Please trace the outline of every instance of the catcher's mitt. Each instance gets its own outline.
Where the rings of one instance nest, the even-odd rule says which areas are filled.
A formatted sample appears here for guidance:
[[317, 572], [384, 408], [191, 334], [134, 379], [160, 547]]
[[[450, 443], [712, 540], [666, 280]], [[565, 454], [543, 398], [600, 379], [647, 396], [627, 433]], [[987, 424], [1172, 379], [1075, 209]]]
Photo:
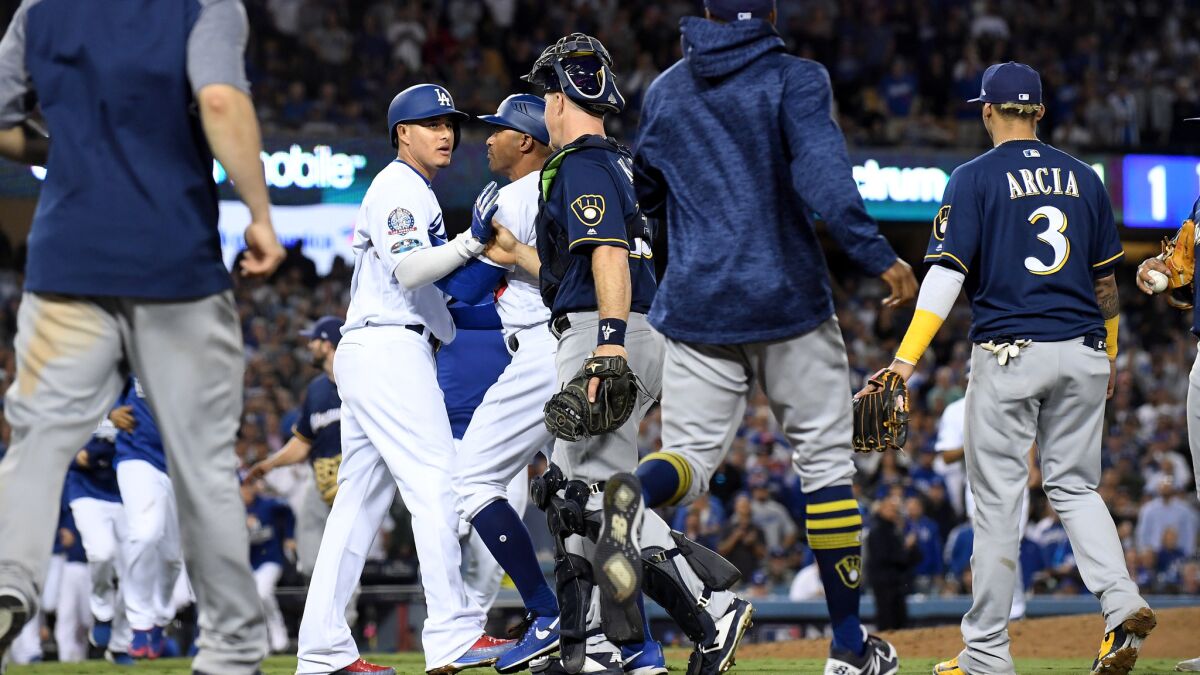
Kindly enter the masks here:
[[[1174, 238], [1164, 238], [1162, 244], [1162, 253], [1159, 257], [1169, 269], [1167, 302], [1178, 309], [1191, 309], [1193, 305], [1190, 299], [1193, 295], [1189, 286], [1193, 283], [1195, 270], [1195, 246], [1197, 233], [1194, 221], [1190, 219], [1184, 221]], [[1182, 300], [1173, 296], [1172, 292], [1180, 288], [1189, 289], [1188, 300]]]
[[854, 430], [852, 444], [856, 452], [880, 452], [890, 449], [902, 449], [906, 441], [909, 417], [907, 387], [902, 377], [894, 371], [884, 369], [875, 374], [869, 382], [877, 388], [853, 401]]
[[343, 455], [339, 454], [333, 457], [323, 457], [313, 460], [313, 470], [318, 492], [326, 504], [332, 505], [338, 489], [338, 472]]
[[[611, 432], [621, 427], [630, 417], [636, 405], [639, 387], [636, 376], [630, 369], [625, 359], [620, 356], [593, 357], [586, 359], [581, 370], [550, 398], [544, 407], [545, 423], [548, 430], [561, 440], [574, 441]], [[587, 393], [589, 380], [594, 377], [601, 378], [594, 404], [588, 401]]]

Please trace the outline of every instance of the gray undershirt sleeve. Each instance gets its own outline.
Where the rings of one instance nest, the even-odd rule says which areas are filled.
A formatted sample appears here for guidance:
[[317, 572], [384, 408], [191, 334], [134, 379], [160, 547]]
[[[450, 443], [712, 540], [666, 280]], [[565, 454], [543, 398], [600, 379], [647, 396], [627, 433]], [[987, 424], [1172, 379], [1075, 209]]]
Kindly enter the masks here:
[[198, 93], [204, 86], [223, 83], [249, 94], [249, 84], [245, 71], [244, 55], [248, 37], [248, 19], [241, 0], [201, 0], [201, 12], [188, 38], [187, 51], [187, 70], [193, 92]]

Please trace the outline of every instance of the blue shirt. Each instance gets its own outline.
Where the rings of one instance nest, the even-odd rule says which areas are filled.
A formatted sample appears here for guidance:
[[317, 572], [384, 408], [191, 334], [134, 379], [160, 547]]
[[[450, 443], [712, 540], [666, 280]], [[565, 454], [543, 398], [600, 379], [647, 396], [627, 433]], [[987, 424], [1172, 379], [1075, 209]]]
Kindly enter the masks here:
[[247, 525], [249, 532], [251, 566], [256, 569], [264, 563], [272, 562], [283, 565], [285, 561], [283, 546], [284, 541], [295, 538], [295, 518], [289, 506], [281, 501], [256, 495], [254, 500], [247, 508]]
[[167, 472], [165, 451], [159, 430], [140, 383], [136, 377], [131, 377], [119, 405], [130, 405], [135, 422], [135, 429], [131, 432], [120, 431], [117, 436], [114, 465], [132, 459], [144, 460], [163, 472]]
[[1095, 279], [1110, 274], [1123, 253], [1107, 191], [1092, 168], [1069, 155], [1039, 141], [1010, 141], [957, 168], [950, 177], [924, 260], [966, 273], [965, 289], [974, 309], [970, 340], [979, 343], [998, 337], [1025, 338], [1042, 341], [1063, 341], [1087, 335], [1104, 336], [1105, 331], [1094, 288]]
[[[56, 532], [53, 553], [64, 555], [67, 562], [80, 563], [86, 563], [87, 560], [81, 537], [74, 520], [72, 512], [64, 499], [60, 511], [60, 516]], [[71, 546], [64, 546], [63, 536], [64, 530], [71, 535]]]
[[0, 49], [0, 129], [14, 126], [28, 115], [27, 94], [35, 92], [51, 138], [47, 170], [29, 236], [25, 285], [28, 291], [74, 295], [182, 299], [211, 295], [232, 287], [222, 259], [213, 160], [196, 108], [195, 94], [208, 84], [227, 84], [246, 90], [243, 60], [247, 21], [240, 2], [228, 0], [123, 0], [108, 2], [79, 2], [75, 0], [32, 0], [21, 5]]
[[633, 188], [632, 159], [625, 148], [598, 136], [588, 135], [575, 140], [547, 160], [541, 172], [542, 195], [536, 225], [538, 254], [541, 262], [540, 283], [543, 299], [554, 318], [570, 312], [595, 311], [598, 305], [590, 253], [598, 246], [614, 246], [628, 250], [631, 281], [631, 312], [644, 314], [649, 312], [657, 288], [652, 251], [653, 231], [642, 212]]
[[68, 470], [64, 491], [64, 498], [67, 504], [76, 499], [89, 498], [118, 503], [122, 501], [118, 486], [114, 464], [116, 449], [115, 443], [94, 435], [83, 448], [88, 454], [88, 467], [83, 467], [73, 460]]
[[823, 219], [831, 236], [866, 275], [879, 276], [898, 258], [867, 213], [853, 177], [843, 137], [832, 115], [832, 91], [828, 74], [821, 64], [786, 54], [779, 34], [764, 20], [746, 20], [723, 24], [689, 16], [682, 21], [684, 58], [659, 76], [647, 90], [636, 149], [635, 182], [642, 209], [653, 219], [666, 219], [668, 263], [649, 318], [654, 327], [671, 339], [712, 344], [740, 344], [789, 338], [808, 333], [831, 317], [834, 310], [827, 266], [814, 222]]
[[973, 549], [974, 529], [969, 523], [964, 523], [953, 529], [949, 534], [945, 551], [945, 559], [947, 571], [956, 578], [960, 578], [970, 567], [970, 560]]
[[927, 516], [922, 516], [917, 522], [909, 521], [907, 525], [907, 533], [915, 533], [917, 542], [916, 546], [921, 554], [921, 559], [912, 571], [915, 576], [928, 576], [941, 575], [943, 568], [943, 553], [939, 528], [935, 522]]
[[[510, 362], [511, 357], [505, 346], [504, 338], [499, 329], [500, 323], [493, 304], [472, 307], [466, 312], [460, 302], [459, 307], [451, 306], [451, 312], [456, 322], [456, 336], [454, 341], [442, 347], [437, 356], [438, 383], [442, 391], [454, 438], [461, 439], [484, 396]], [[495, 326], [479, 329], [465, 326], [484, 326], [489, 312], [495, 319]]]
[[321, 373], [312, 380], [307, 387], [301, 408], [293, 433], [312, 444], [308, 460], [313, 462], [321, 458], [336, 457], [341, 454], [340, 417], [342, 403], [336, 386], [325, 373]]

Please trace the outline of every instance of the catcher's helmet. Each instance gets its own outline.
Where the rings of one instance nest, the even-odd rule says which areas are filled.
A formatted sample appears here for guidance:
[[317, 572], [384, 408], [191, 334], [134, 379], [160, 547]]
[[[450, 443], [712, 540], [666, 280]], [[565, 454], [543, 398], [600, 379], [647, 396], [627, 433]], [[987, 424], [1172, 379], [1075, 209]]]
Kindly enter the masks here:
[[598, 39], [581, 33], [572, 33], [546, 48], [535, 63], [531, 72], [520, 79], [550, 91], [560, 91], [577, 104], [598, 114], [621, 113], [626, 103], [618, 89], [610, 54]]
[[549, 145], [549, 135], [544, 121], [545, 102], [542, 98], [529, 94], [514, 94], [503, 100], [495, 114], [479, 116], [479, 120], [491, 125], [512, 129], [530, 136], [544, 145]]
[[393, 147], [397, 147], [396, 125], [405, 122], [411, 122], [443, 116], [451, 117], [454, 127], [454, 139], [453, 146], [456, 150], [460, 140], [459, 123], [471, 116], [456, 109], [452, 97], [444, 87], [434, 84], [419, 84], [405, 89], [394, 97], [389, 106], [388, 113], [388, 134]]

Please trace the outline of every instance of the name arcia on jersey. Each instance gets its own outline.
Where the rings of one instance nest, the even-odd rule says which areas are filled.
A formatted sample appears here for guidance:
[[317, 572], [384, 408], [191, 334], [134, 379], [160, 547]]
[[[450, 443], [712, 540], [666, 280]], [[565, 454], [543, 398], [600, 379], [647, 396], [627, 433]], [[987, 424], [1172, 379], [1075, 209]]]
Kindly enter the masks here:
[[[1006, 176], [1010, 192], [1010, 199], [1053, 194], [1079, 198], [1078, 185], [1073, 170], [1067, 170], [1065, 187], [1063, 183], [1062, 169], [1058, 167], [1049, 168], [1041, 167], [1036, 169], [1020, 169], [1016, 172], [1007, 172]], [[1017, 175], [1021, 176], [1019, 181]]]
[[335, 408], [328, 410], [310, 414], [309, 419], [311, 428], [314, 434], [329, 425], [340, 421], [340, 408]]

